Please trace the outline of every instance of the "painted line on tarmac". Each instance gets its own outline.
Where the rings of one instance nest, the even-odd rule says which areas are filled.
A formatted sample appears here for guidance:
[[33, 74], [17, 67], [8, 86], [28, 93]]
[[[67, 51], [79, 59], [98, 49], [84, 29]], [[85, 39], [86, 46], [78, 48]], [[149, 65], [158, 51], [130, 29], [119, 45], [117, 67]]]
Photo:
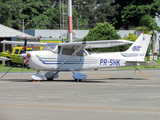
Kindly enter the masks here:
[[4, 104], [0, 104], [0, 106], [11, 107], [40, 107], [44, 108], [42, 107], [55, 108], [61, 108], [76, 109], [90, 109], [99, 110], [97, 109], [102, 110], [113, 110], [128, 111], [149, 111], [152, 112], [150, 111], [156, 112], [160, 112], [160, 110], [146, 109], [130, 109], [116, 108], [102, 108], [88, 107], [77, 107], [63, 106], [48, 106], [34, 105], [14, 105]]
[[153, 85], [156, 87], [160, 86], [160, 85]]

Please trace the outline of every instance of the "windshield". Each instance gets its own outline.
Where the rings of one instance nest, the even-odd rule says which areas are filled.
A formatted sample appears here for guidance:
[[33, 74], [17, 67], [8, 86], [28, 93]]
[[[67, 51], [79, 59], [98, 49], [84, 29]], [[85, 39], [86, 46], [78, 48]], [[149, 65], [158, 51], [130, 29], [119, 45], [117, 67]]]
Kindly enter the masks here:
[[41, 50], [49, 50], [55, 53], [58, 53], [58, 44], [56, 43], [48, 43], [50, 44], [46, 44], [46, 46]]
[[46, 46], [42, 49], [45, 50], [51, 50], [51, 51], [55, 49], [58, 44], [56, 43], [48, 43], [50, 44], [46, 44]]

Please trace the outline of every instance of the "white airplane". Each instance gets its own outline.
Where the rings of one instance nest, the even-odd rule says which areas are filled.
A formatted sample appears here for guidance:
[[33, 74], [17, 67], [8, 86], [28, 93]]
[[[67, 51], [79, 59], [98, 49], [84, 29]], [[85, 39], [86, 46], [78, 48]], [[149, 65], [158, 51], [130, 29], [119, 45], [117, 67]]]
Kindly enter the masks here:
[[[59, 77], [58, 72], [63, 71], [70, 71], [73, 73], [72, 77], [77, 81], [84, 79], [87, 79], [87, 75], [82, 73], [80, 73], [81, 70], [92, 69], [110, 68], [115, 67], [136, 66], [141, 64], [142, 65], [157, 65], [156, 63], [152, 61], [148, 62], [144, 61], [145, 56], [149, 43], [151, 36], [152, 35], [141, 34], [134, 43], [130, 41], [124, 40], [113, 40], [97, 41], [85, 42], [63, 43], [48, 43], [50, 44], [44, 43], [34, 43], [34, 45], [38, 45], [40, 44], [44, 46], [45, 45], [44, 49], [41, 51], [33, 51], [29, 52], [26, 54], [21, 54], [20, 56], [25, 58], [24, 62], [27, 66], [29, 68], [37, 70], [37, 74], [32, 75], [31, 78], [34, 80], [43, 80], [45, 75], [48, 80], [52, 80]], [[118, 46], [122, 45], [126, 45], [127, 44], [132, 44], [130, 48], [128, 50], [124, 52], [106, 53], [90, 53], [85, 50], [85, 49], [92, 48], [102, 48]], [[40, 74], [39, 75], [39, 71], [47, 71], [44, 76]], [[4, 43], [8, 44], [7, 41], [3, 41], [1, 42]], [[13, 41], [12, 41], [13, 44], [17, 43]], [[21, 44], [25, 44], [22, 41]], [[29, 41], [27, 44], [31, 44]], [[20, 44], [19, 42], [16, 44]], [[75, 71], [79, 71], [79, 72], [75, 72]], [[8, 41], [10, 43], [12, 42]]]

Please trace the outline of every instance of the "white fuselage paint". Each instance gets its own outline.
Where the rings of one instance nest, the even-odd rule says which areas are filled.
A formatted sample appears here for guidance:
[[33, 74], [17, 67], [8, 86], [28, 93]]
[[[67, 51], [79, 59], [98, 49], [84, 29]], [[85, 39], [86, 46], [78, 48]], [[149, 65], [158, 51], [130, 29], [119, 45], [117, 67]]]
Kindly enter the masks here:
[[[87, 56], [74, 56], [66, 62], [63, 66], [59, 68], [59, 71], [67, 71], [71, 69], [75, 70], [92, 69], [106, 68], [113, 67], [120, 67], [129, 66], [133, 66], [133, 64], [126, 64], [127, 57], [123, 57], [123, 55], [119, 52], [115, 53], [109, 53], [91, 54], [92, 55], [87, 54]], [[30, 52], [31, 57], [30, 58], [29, 62], [26, 64], [28, 64], [30, 68], [38, 70], [51, 71], [57, 71], [56, 68], [67, 59], [70, 55], [56, 54], [51, 51], [32, 51], [34, 52]]]

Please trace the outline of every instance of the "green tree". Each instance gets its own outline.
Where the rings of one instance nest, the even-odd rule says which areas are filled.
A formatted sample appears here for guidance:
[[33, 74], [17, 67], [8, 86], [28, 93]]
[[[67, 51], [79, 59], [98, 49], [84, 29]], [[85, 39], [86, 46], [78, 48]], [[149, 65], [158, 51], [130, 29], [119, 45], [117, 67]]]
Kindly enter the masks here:
[[[160, 28], [158, 27], [156, 22], [155, 19], [150, 16], [151, 15], [145, 14], [147, 15], [143, 15], [140, 19], [139, 22], [139, 26], [140, 26], [142, 27], [138, 27], [134, 30], [139, 31], [140, 31], [150, 34], [152, 34], [152, 44], [151, 49], [152, 47], [152, 52], [155, 52], [155, 48], [156, 36], [155, 31], [156, 29], [159, 33], [160, 32]], [[151, 31], [153, 32], [150, 32]]]
[[[86, 36], [81, 40], [84, 41], [94, 41], [99, 40], [97, 41], [102, 40], [108, 40], [119, 39], [121, 38], [120, 35], [117, 34], [117, 32], [112, 25], [111, 25], [106, 22], [104, 23], [97, 23], [93, 29], [91, 29], [87, 35], [88, 36]], [[93, 49], [89, 49], [89, 51], [94, 52], [111, 52], [120, 51], [119, 47], [114, 47], [112, 48], [103, 48]]]
[[22, 0], [0, 0], [0, 23], [6, 25], [10, 27], [13, 27], [17, 25], [17, 21], [19, 21], [19, 17], [21, 17], [22, 3], [21, 5]]
[[[24, 19], [25, 24], [25, 28], [30, 29], [35, 29], [35, 28], [39, 29], [54, 28], [59, 28], [59, 24], [58, 26], [60, 20], [59, 19], [59, 12], [57, 15], [56, 7], [52, 6], [55, 5], [55, 6], [57, 5], [57, 1], [55, 0], [19, 0], [1, 0], [0, 9], [0, 23], [6, 25], [15, 29], [22, 29], [22, 20]], [[51, 18], [52, 17], [54, 18]]]
[[154, 0], [156, 5], [158, 6], [158, 10], [155, 12], [159, 13], [157, 14], [160, 15], [160, 6], [159, 8], [160, 4], [160, 0]]
[[35, 28], [33, 29], [40, 28], [46, 28], [46, 26], [50, 24], [50, 22], [48, 16], [44, 14], [49, 8], [51, 8], [50, 4], [50, 0], [45, 0], [47, 1], [42, 0], [36, 1], [38, 0], [23, 0], [23, 8], [22, 12], [23, 16], [22, 14], [22, 20], [23, 18], [25, 20], [25, 24], [26, 28], [33, 28], [31, 29]]
[[78, 13], [78, 18], [80, 18], [79, 21], [80, 21], [79, 24], [80, 22], [80, 27], [82, 26], [84, 28], [93, 28], [95, 24], [95, 20], [96, 22], [94, 13], [95, 11], [97, 6], [96, 5], [96, 0], [74, 0], [73, 2], [73, 6], [76, 10]]
[[115, 7], [111, 6], [110, 3], [111, 3], [115, 0], [106, 0], [108, 1], [104, 0], [97, 0], [97, 7], [95, 11], [95, 15], [94, 13], [96, 20], [96, 22], [99, 23], [109, 22], [109, 18], [110, 18], [114, 15], [116, 11], [115, 12]]
[[112, 19], [112, 23], [114, 24], [117, 29], [121, 27], [124, 27], [125, 29], [129, 29], [129, 26], [138, 26], [139, 21], [143, 15], [144, 15], [148, 14], [154, 18], [156, 16], [158, 8], [157, 4], [155, 4], [155, 0], [129, 0], [131, 1], [127, 0], [115, 0], [115, 2], [110, 5], [118, 5], [117, 10], [116, 8], [116, 13], [113, 17]]

